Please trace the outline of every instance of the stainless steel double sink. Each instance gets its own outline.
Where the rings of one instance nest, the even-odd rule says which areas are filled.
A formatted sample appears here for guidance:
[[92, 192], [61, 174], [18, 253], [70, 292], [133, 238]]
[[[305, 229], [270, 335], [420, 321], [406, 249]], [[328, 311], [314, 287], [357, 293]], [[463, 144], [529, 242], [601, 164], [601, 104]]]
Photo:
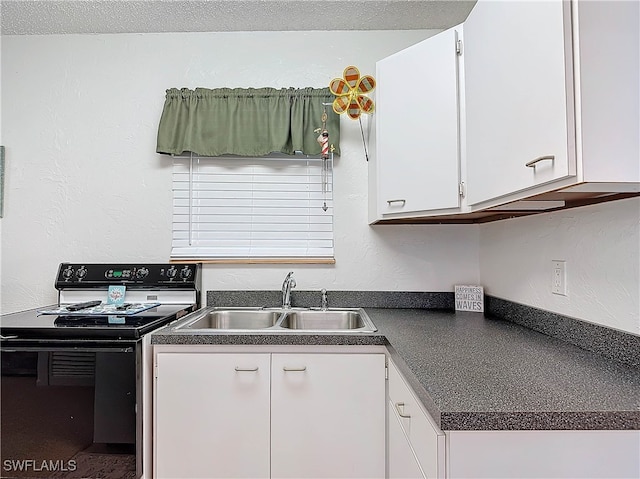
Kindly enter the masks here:
[[307, 308], [233, 308], [211, 307], [202, 309], [192, 314], [194, 317], [176, 326], [174, 330], [200, 332], [209, 331], [214, 332], [233, 331], [252, 332], [250, 331], [269, 332], [332, 332], [346, 333], [375, 332], [377, 329], [364, 310], [360, 308], [321, 309]]

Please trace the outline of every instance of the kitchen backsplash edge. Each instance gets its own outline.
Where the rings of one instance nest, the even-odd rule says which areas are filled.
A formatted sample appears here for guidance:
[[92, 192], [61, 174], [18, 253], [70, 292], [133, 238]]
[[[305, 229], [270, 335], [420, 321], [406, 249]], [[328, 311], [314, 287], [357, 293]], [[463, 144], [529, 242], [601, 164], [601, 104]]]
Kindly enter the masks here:
[[515, 323], [601, 355], [607, 358], [635, 367], [640, 367], [640, 336], [593, 323], [585, 321], [488, 295], [485, 295], [485, 317], [492, 319], [498, 319]]
[[[410, 292], [388, 291], [327, 291], [328, 306], [332, 308], [363, 307], [361, 308], [440, 309], [454, 310], [454, 292]], [[275, 307], [282, 305], [282, 295], [281, 291], [249, 290], [244, 291], [234, 290], [222, 290], [218, 291], [207, 291], [206, 298], [207, 306], [220, 307]], [[291, 294], [291, 304], [295, 307], [321, 307], [321, 291], [315, 291], [293, 290]]]

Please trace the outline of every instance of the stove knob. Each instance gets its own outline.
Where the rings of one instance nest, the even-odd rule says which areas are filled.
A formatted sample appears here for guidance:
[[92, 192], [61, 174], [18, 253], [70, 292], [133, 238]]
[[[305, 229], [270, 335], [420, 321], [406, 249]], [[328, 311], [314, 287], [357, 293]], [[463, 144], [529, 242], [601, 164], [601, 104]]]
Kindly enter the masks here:
[[189, 279], [192, 275], [192, 271], [190, 267], [188, 266], [184, 266], [182, 270], [180, 271], [180, 275], [181, 279], [185, 280], [185, 281]]
[[166, 276], [170, 279], [172, 279], [176, 277], [177, 273], [175, 266], [171, 266], [166, 272]]
[[67, 267], [67, 268], [63, 270], [62, 275], [63, 279], [67, 281], [70, 280], [73, 275], [74, 271], [74, 269], [70, 266]]
[[87, 268], [86, 270], [85, 266], [81, 266], [76, 273], [76, 278], [77, 276], [78, 280], [82, 280], [87, 274]]
[[142, 279], [146, 278], [149, 274], [149, 272], [148, 268], [144, 267], [140, 268], [136, 271], [136, 278], [138, 279]]

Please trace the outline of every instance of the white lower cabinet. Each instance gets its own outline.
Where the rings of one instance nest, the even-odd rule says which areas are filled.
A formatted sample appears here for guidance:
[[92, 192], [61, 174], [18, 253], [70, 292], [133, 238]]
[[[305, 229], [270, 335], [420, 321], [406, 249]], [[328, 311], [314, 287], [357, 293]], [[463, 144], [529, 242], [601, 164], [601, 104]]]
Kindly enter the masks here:
[[513, 478], [518, 477], [555, 478], [623, 478], [640, 477], [640, 431], [441, 431], [391, 359], [388, 359], [388, 380], [385, 388], [385, 353], [378, 350], [355, 351], [303, 352], [289, 350], [245, 352], [229, 352], [206, 346], [167, 346], [154, 346], [153, 478], [164, 479], [267, 478], [418, 479]]
[[383, 478], [385, 474], [385, 354], [283, 353], [242, 353], [188, 352], [187, 346], [184, 352], [158, 350], [155, 355], [154, 440], [154, 477], [159, 478], [344, 478]]
[[455, 479], [511, 479], [516, 478], [561, 479], [589, 478], [593, 479], [640, 478], [640, 430], [495, 430], [473, 431], [442, 431], [437, 428], [427, 413], [421, 407], [413, 391], [390, 359], [389, 366], [387, 425], [387, 478], [392, 479], [440, 478]]
[[156, 355], [154, 443], [155, 477], [160, 478], [202, 479], [221, 478], [268, 478], [270, 463], [270, 354], [204, 354], [187, 352], [183, 353], [160, 353]]
[[640, 430], [538, 430], [534, 431], [447, 431], [448, 479], [509, 479], [526, 477], [540, 479], [578, 478], [585, 479], [628, 479], [640, 477]]
[[271, 478], [383, 478], [385, 474], [384, 450], [385, 438], [385, 415], [384, 402], [385, 384], [384, 373], [385, 359], [383, 354], [273, 354], [272, 359], [271, 431]]
[[393, 402], [389, 401], [388, 406], [388, 415], [387, 434], [388, 446], [387, 479], [423, 479], [426, 477], [423, 472], [416, 457], [410, 441], [406, 434], [402, 424], [402, 418], [398, 415]]
[[445, 477], [445, 434], [438, 429], [429, 415], [423, 409], [419, 401], [391, 360], [389, 360], [388, 383], [388, 398], [387, 425], [389, 433], [388, 438], [388, 475], [389, 479], [414, 478], [423, 478], [433, 479]]

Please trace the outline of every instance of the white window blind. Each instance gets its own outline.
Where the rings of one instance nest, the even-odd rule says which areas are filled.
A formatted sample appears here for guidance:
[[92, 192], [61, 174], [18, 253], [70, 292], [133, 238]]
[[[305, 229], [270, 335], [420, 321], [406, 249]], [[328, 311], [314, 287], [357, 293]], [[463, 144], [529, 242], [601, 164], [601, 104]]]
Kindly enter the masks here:
[[334, 255], [332, 177], [331, 160], [310, 159], [302, 155], [291, 158], [247, 158], [201, 157], [193, 155], [175, 156], [173, 162], [173, 222], [172, 259], [263, 259], [273, 258], [288, 259], [305, 258], [332, 259]]

